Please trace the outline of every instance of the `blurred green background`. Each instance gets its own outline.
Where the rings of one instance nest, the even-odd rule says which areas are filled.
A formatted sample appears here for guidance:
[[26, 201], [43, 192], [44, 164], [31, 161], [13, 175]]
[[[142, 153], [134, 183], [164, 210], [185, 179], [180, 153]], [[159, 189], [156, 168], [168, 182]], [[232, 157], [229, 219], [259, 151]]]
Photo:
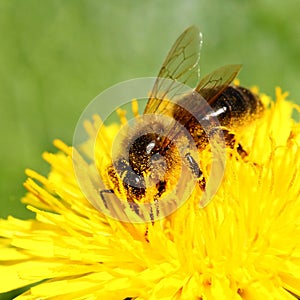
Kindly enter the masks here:
[[25, 192], [22, 184], [25, 179], [24, 169], [28, 167], [47, 175], [48, 167], [41, 157], [43, 151], [56, 151], [51, 142], [57, 137], [71, 145], [74, 128], [81, 112], [92, 99], [103, 90], [121, 81], [133, 78], [156, 75], [171, 45], [182, 31], [191, 24], [197, 24], [203, 33], [204, 41], [201, 58], [202, 75], [222, 65], [232, 63], [240, 63], [244, 65], [239, 77], [245, 86], [256, 84], [263, 91], [274, 95], [274, 86], [279, 85], [285, 90], [290, 91], [290, 98], [296, 101], [300, 99], [299, 81], [300, 59], [300, 45], [299, 2], [266, 0], [256, 1], [231, 0], [181, 1], [176, 0], [156, 1], [143, 1], [115, 0], [111, 1], [79, 0], [68, 1], [54, 0], [0, 0], [0, 95], [1, 103], [0, 116], [1, 142], [0, 165], [0, 216], [5, 217], [11, 214], [18, 217], [27, 218], [31, 216], [18, 201]]
[[[240, 77], [242, 84], [247, 86], [255, 84], [263, 91], [274, 96], [274, 87], [279, 85], [285, 90], [290, 91], [290, 98], [295, 101], [300, 100], [299, 80], [300, 60], [299, 56], [300, 50], [299, 2], [291, 0], [284, 1], [268, 0], [255, 1], [235, 0], [206, 0], [200, 1], [190, 0], [140, 1], [118, 0], [107, 1], [85, 0], [64, 1], [60, 0], [0, 0], [0, 99], [1, 103], [0, 116], [1, 143], [0, 164], [0, 217], [6, 217], [11, 214], [17, 217], [26, 218], [33, 216], [18, 201], [26, 193], [22, 185], [25, 179], [24, 169], [29, 167], [47, 175], [48, 167], [41, 157], [43, 151], [55, 151], [51, 141], [58, 137], [71, 145], [74, 128], [81, 112], [90, 101], [103, 90], [121, 81], [133, 78], [156, 75], [171, 45], [182, 31], [191, 24], [198, 25], [203, 33], [204, 41], [201, 58], [202, 74], [206, 73], [219, 66], [231, 63], [240, 63], [244, 65]], [[10, 299], [12, 294], [0, 295], [0, 299]]]

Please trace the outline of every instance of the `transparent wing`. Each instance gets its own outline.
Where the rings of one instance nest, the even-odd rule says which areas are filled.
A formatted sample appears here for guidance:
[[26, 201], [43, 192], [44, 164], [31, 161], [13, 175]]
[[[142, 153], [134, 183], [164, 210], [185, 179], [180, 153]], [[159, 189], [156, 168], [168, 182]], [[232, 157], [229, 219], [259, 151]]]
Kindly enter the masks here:
[[221, 67], [209, 74], [204, 77], [199, 83], [195, 89], [208, 103], [212, 103], [231, 83], [236, 77], [240, 70], [242, 65], [235, 64], [233, 65], [228, 65]]
[[164, 114], [169, 113], [175, 120], [180, 121], [173, 124], [169, 129], [168, 137], [175, 138], [180, 129], [179, 123], [190, 124], [195, 124], [195, 120], [202, 120], [201, 127], [205, 123], [206, 129], [215, 127], [219, 125], [217, 118], [209, 118], [208, 123], [205, 121], [205, 117], [212, 114], [211, 108], [209, 104], [212, 104], [217, 98], [231, 83], [237, 75], [242, 65], [227, 65], [216, 70], [204, 77], [197, 86], [193, 92], [177, 100], [176, 103], [166, 101], [162, 101], [159, 107], [159, 112], [165, 109]]
[[172, 99], [177, 95], [182, 94], [183, 85], [177, 83], [182, 83], [189, 86], [195, 86], [199, 79], [199, 65], [200, 51], [202, 43], [202, 36], [198, 29], [194, 26], [193, 26], [186, 29], [175, 42], [167, 56], [160, 71], [156, 80], [145, 109], [143, 113], [152, 113], [166, 111], [168, 106], [172, 106], [172, 102], [168, 102], [161, 100], [167, 98]]

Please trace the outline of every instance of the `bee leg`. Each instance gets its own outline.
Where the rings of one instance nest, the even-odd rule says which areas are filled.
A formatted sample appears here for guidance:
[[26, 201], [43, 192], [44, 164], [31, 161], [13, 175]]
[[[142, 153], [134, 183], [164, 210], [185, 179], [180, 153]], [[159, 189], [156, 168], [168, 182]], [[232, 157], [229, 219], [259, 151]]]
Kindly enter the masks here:
[[[154, 215], [153, 208], [151, 205], [150, 209], [150, 213], [149, 213], [151, 221], [152, 227], [154, 224], [155, 219]], [[146, 230], [144, 234], [144, 235], [146, 242], [150, 243], [148, 242], [150, 242], [148, 237], [149, 235], [149, 228], [150, 224], [146, 224]], [[158, 201], [159, 200], [155, 199], [154, 198], [155, 204], [156, 206], [156, 204]], [[156, 210], [157, 212], [157, 207]]]
[[[108, 209], [107, 201], [106, 200], [104, 196], [105, 193], [111, 193], [115, 194], [113, 189], [107, 189], [105, 190], [101, 190], [100, 189], [99, 194], [106, 208]], [[130, 202], [129, 204], [132, 210], [136, 212], [138, 214], [137, 204]], [[146, 230], [144, 234], [145, 239], [149, 244], [148, 234], [149, 228], [147, 224], [146, 226]], [[154, 224], [154, 217], [153, 213], [151, 213], [150, 213], [150, 217], [152, 221], [152, 224]], [[151, 207], [151, 212], [152, 212], [152, 209]]]
[[146, 230], [144, 234], [144, 237], [147, 243], [150, 243], [148, 236], [149, 236], [149, 226], [147, 223], [146, 228]]
[[[159, 216], [159, 211], [160, 213], [159, 206], [159, 200], [158, 200], [161, 196], [162, 194], [165, 190], [166, 182], [164, 181], [158, 181], [160, 182], [156, 185], [158, 189], [158, 191], [154, 198], [154, 208], [152, 205], [150, 208], [150, 217], [152, 225], [154, 225], [155, 217]], [[154, 209], [155, 207], [155, 211], [154, 213]]]
[[159, 207], [159, 200], [163, 193], [165, 192], [166, 188], [166, 180], [164, 179], [165, 180], [160, 180], [156, 185], [156, 187], [158, 191], [154, 198], [154, 204], [156, 216], [159, 216], [160, 212]]
[[[109, 209], [107, 202], [104, 196], [105, 192], [106, 193], [116, 194], [115, 193], [113, 189], [107, 189], [105, 190], [100, 190], [99, 193], [102, 200], [106, 208]], [[139, 211], [138, 206], [136, 203], [132, 202], [129, 201], [129, 205], [132, 210], [133, 211], [138, 215], [139, 215]]]
[[202, 178], [198, 180], [198, 183], [202, 191], [205, 191], [206, 185], [206, 181], [204, 177], [202, 175]]
[[195, 160], [190, 153], [186, 153], [188, 154], [185, 154], [185, 158], [187, 162], [189, 167], [191, 170], [193, 174], [197, 179], [199, 185], [202, 191], [204, 191], [206, 186], [206, 181], [203, 175], [203, 173], [200, 168], [198, 163]]
[[[159, 199], [166, 188], [166, 181], [159, 181], [156, 186], [158, 190], [158, 191], [154, 198], [154, 208], [152, 205], [150, 208], [150, 217], [151, 223], [153, 226], [155, 221], [155, 217], [159, 216], [160, 212], [159, 207]], [[148, 235], [149, 229], [149, 225], [147, 225], [146, 231], [144, 235], [147, 242], [149, 242]], [[154, 211], [155, 208], [155, 213]]]
[[232, 149], [236, 149], [241, 158], [244, 159], [248, 156], [248, 153], [245, 151], [240, 143], [237, 144], [235, 136], [235, 134], [226, 129], [223, 129], [223, 132], [226, 145], [230, 147]]
[[105, 193], [113, 193], [114, 195], [114, 190], [110, 189], [105, 189], [107, 190], [100, 190], [99, 193], [102, 200], [106, 208], [108, 209], [108, 207], [107, 202], [104, 196]]
[[248, 153], [245, 151], [240, 143], [238, 143], [237, 150], [237, 151], [243, 160], [244, 159], [248, 156]]
[[[160, 189], [159, 191], [155, 197], [154, 200], [155, 215], [154, 216], [153, 206], [150, 207], [150, 216], [152, 227], [154, 224], [155, 220], [155, 216], [159, 216], [159, 202], [158, 198], [161, 196], [162, 192]], [[148, 238], [149, 232], [149, 228], [150, 224], [148, 225], [147, 223], [146, 228], [146, 230], [144, 234], [144, 235], [146, 242], [150, 242]], [[165, 187], [166, 182], [164, 181], [162, 181], [162, 182]]]

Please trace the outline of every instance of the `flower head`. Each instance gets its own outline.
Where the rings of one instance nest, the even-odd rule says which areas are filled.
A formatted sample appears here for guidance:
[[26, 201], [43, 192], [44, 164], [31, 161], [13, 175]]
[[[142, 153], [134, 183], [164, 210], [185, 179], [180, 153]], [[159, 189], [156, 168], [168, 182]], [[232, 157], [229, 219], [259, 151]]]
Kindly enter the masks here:
[[[237, 138], [249, 154], [244, 160], [232, 150], [228, 149], [224, 178], [221, 186], [211, 202], [204, 208], [199, 207], [199, 191], [195, 191], [183, 205], [168, 217], [147, 224], [122, 222], [107, 216], [92, 206], [80, 189], [74, 173], [72, 162], [72, 148], [57, 140], [55, 144], [60, 151], [56, 154], [44, 153], [43, 157], [51, 166], [51, 171], [47, 178], [27, 169], [28, 180], [24, 183], [28, 193], [23, 200], [36, 215], [36, 219], [23, 221], [12, 217], [0, 221], [1, 251], [0, 275], [1, 281], [0, 293], [38, 282], [17, 299], [230, 299], [296, 299], [296, 295], [300, 296], [300, 149], [300, 124], [294, 121], [291, 116], [296, 106], [286, 100], [287, 95], [277, 88], [275, 103], [265, 95], [261, 96], [266, 108], [264, 115], [252, 125], [237, 133]], [[101, 141], [109, 147], [119, 127], [114, 124], [103, 128], [106, 137]], [[108, 162], [104, 155], [97, 168], [104, 171]], [[87, 123], [86, 127], [93, 135], [93, 123]]]

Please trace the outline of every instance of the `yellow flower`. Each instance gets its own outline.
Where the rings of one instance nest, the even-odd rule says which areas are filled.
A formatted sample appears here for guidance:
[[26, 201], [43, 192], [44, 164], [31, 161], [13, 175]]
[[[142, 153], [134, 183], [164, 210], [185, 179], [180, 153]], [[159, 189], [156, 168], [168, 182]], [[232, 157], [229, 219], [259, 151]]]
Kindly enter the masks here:
[[[297, 299], [296, 295], [300, 296], [300, 126], [291, 116], [296, 106], [286, 100], [287, 94], [276, 88], [276, 102], [271, 101], [265, 94], [261, 96], [267, 108], [261, 119], [241, 132], [237, 132], [238, 139], [249, 154], [245, 161], [229, 151], [226, 163], [226, 169], [222, 184], [211, 202], [204, 208], [199, 208], [197, 193], [193, 193], [183, 206], [164, 219], [148, 224], [125, 223], [108, 217], [94, 208], [82, 193], [75, 178], [72, 162], [72, 149], [59, 141], [54, 142], [60, 151], [56, 154], [44, 153], [43, 157], [52, 167], [49, 177], [44, 177], [31, 170], [27, 170], [28, 179], [25, 184], [28, 193], [23, 200], [36, 215], [36, 219], [23, 221], [12, 217], [0, 221], [0, 283], [0, 292], [5, 292], [34, 283], [38, 283], [16, 299], [133, 299], [274, 299]], [[118, 125], [105, 126], [107, 146], [112, 142], [111, 137], [118, 131]], [[93, 135], [93, 125], [87, 122], [87, 128]]]

